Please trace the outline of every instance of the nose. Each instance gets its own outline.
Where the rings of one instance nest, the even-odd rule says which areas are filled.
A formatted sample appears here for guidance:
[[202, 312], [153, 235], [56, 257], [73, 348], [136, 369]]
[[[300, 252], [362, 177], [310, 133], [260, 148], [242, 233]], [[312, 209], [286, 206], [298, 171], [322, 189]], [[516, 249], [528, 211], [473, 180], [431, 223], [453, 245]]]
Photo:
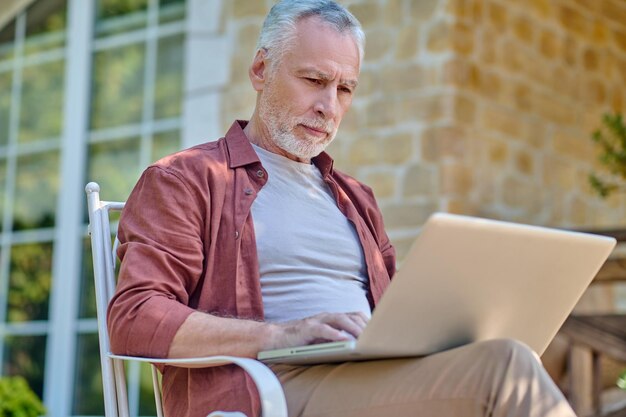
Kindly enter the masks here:
[[321, 90], [317, 98], [314, 106], [314, 110], [316, 114], [322, 117], [327, 120], [334, 119], [337, 113], [338, 109], [338, 99], [336, 87], [332, 86], [328, 86], [328, 87]]

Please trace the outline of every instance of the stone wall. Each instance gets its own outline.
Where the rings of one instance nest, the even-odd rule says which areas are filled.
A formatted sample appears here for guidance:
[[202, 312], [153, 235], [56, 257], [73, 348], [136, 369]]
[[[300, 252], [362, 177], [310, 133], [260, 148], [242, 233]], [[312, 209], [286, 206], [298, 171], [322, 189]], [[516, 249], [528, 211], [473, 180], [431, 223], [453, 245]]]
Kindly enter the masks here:
[[[362, 21], [367, 37], [366, 53], [356, 97], [330, 150], [338, 167], [372, 186], [385, 216], [387, 229], [402, 257], [428, 214], [440, 210], [553, 226], [616, 226], [624, 223], [622, 196], [604, 201], [593, 195], [587, 183], [588, 172], [593, 168], [596, 152], [588, 138], [605, 110], [623, 111], [626, 63], [626, 2], [613, 0], [348, 0], [342, 2]], [[226, 130], [234, 118], [248, 118], [253, 109], [255, 96], [246, 75], [262, 20], [273, 1], [231, 0], [223, 3], [224, 30], [232, 43], [229, 60], [231, 78], [221, 91], [222, 131]]]

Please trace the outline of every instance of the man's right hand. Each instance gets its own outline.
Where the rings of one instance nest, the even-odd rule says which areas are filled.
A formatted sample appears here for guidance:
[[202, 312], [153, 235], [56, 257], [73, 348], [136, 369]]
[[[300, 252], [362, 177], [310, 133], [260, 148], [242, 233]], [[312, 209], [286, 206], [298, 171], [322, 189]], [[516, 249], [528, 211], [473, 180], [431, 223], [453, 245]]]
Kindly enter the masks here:
[[178, 330], [170, 346], [168, 358], [182, 358], [218, 355], [229, 355], [255, 358], [259, 351], [298, 346], [316, 343], [353, 340], [361, 334], [368, 320], [367, 316], [361, 312], [343, 313], [323, 313], [303, 319], [280, 323], [263, 322], [221, 317], [194, 311], [185, 321]]
[[361, 334], [367, 323], [368, 318], [363, 312], [353, 312], [349, 313], [322, 313], [303, 319], [280, 323], [267, 323], [272, 329], [268, 347], [265, 350], [305, 345], [317, 343], [345, 341], [354, 340]]

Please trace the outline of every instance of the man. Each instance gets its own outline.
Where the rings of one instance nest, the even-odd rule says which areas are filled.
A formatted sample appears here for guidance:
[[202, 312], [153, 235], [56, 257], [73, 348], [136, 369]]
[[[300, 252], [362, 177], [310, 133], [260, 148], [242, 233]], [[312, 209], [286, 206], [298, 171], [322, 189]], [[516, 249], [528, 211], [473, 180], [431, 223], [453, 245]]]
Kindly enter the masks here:
[[[108, 309], [112, 348], [116, 353], [173, 358], [227, 354], [254, 358], [262, 350], [327, 341], [350, 340], [360, 334], [395, 270], [395, 252], [383, 228], [382, 218], [370, 189], [333, 168], [332, 160], [323, 150], [332, 141], [356, 90], [365, 37], [356, 18], [332, 0], [284, 0], [275, 5], [266, 19], [248, 75], [258, 98], [250, 122], [235, 122], [224, 138], [169, 156], [146, 169], [132, 193], [120, 221], [120, 257], [122, 261], [117, 292]], [[306, 367], [273, 366], [285, 390], [291, 416], [457, 415], [564, 416], [574, 415], [529, 348], [513, 341], [496, 341], [470, 345], [422, 359], [391, 360]], [[164, 406], [167, 416], [203, 416], [212, 410], [240, 410], [255, 416], [259, 408], [257, 393], [245, 375], [235, 366], [202, 369], [165, 368], [163, 375]]]

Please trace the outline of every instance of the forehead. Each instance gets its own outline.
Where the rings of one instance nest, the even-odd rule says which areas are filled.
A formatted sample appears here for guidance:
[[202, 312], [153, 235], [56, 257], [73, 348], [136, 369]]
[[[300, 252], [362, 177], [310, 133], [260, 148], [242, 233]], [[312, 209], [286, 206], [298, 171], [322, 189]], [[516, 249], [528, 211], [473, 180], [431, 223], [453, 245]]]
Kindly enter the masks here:
[[348, 31], [341, 33], [317, 17], [311, 17], [300, 20], [296, 26], [296, 31], [293, 43], [283, 58], [286, 64], [290, 66], [292, 70], [301, 70], [305, 68], [315, 69], [320, 72], [345, 79], [356, 80], [358, 77], [360, 61], [358, 46], [352, 34]]

